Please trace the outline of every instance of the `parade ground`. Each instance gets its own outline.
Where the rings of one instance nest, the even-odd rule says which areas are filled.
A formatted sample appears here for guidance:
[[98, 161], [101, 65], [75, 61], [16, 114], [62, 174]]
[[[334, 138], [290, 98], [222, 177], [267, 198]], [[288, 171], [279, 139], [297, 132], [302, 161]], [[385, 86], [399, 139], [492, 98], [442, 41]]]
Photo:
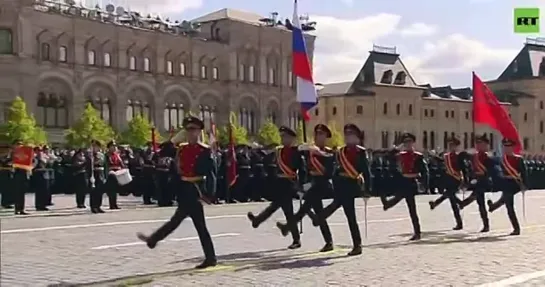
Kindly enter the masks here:
[[[173, 214], [174, 208], [143, 207], [138, 198], [126, 197], [120, 199], [121, 210], [95, 215], [71, 207], [75, 204], [73, 196], [54, 196], [55, 205], [50, 212], [35, 212], [29, 207], [30, 216], [14, 217], [11, 210], [0, 210], [1, 230], [1, 287], [22, 286], [260, 286], [545, 286], [545, 191], [528, 191], [526, 195], [526, 219], [524, 219], [521, 196], [517, 196], [517, 211], [523, 227], [521, 236], [506, 236], [512, 231], [505, 209], [501, 208], [491, 215], [491, 233], [480, 234], [481, 223], [475, 202], [463, 211], [464, 231], [451, 231], [454, 221], [448, 201], [430, 212], [428, 201], [436, 196], [417, 196], [418, 209], [423, 232], [422, 241], [408, 242], [412, 229], [405, 202], [384, 213], [377, 197], [368, 201], [368, 229], [362, 256], [347, 257], [351, 242], [347, 224], [342, 210], [337, 211], [329, 220], [337, 250], [325, 253], [317, 252], [324, 243], [318, 229], [311, 226], [310, 221], [305, 218], [301, 250], [286, 250], [292, 239], [281, 235], [275, 226], [276, 220], [284, 220], [280, 210], [258, 229], [253, 229], [246, 218], [247, 211], [260, 212], [267, 203], [206, 206], [207, 225], [213, 238], [218, 256], [218, 267], [195, 271], [194, 266], [202, 261], [202, 250], [191, 220], [187, 220], [167, 239], [151, 250], [137, 240], [135, 234], [140, 231], [149, 234]], [[358, 200], [358, 214], [362, 235], [365, 235], [364, 201]], [[500, 194], [489, 194], [489, 198], [496, 199]], [[33, 197], [27, 197], [27, 203], [33, 203]]]

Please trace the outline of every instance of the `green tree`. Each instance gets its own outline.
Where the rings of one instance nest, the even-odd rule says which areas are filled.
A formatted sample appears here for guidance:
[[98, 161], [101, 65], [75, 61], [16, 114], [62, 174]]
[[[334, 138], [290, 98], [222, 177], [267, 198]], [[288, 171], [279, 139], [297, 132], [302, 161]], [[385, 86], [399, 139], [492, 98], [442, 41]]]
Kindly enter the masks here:
[[[147, 142], [151, 141], [152, 137], [152, 124], [145, 118], [140, 115], [136, 115], [128, 124], [128, 128], [121, 134], [121, 141], [134, 147], [143, 147]], [[160, 142], [160, 136], [157, 131], [155, 134], [155, 142]]]
[[259, 143], [265, 146], [272, 145], [279, 145], [281, 141], [280, 136], [278, 129], [278, 128], [273, 122], [271, 119], [267, 119], [263, 126], [259, 129], [257, 137], [258, 144]]
[[[303, 121], [299, 121], [298, 125], [297, 126], [296, 133], [297, 139], [297, 143], [300, 144], [305, 143], [305, 141], [303, 125], [304, 124]], [[307, 137], [307, 141], [308, 143], [308, 139]]]
[[343, 136], [339, 130], [335, 122], [329, 122], [328, 126], [331, 132], [331, 137], [328, 141], [328, 146], [332, 148], [336, 148], [341, 146], [345, 143], [344, 142]]
[[116, 135], [111, 126], [110, 126], [100, 118], [99, 114], [96, 109], [93, 108], [91, 104], [87, 104], [86, 107], [78, 121], [69, 129], [65, 133], [65, 137], [68, 144], [73, 147], [86, 147], [90, 146], [92, 140], [96, 140], [104, 144], [115, 138]]
[[230, 123], [218, 129], [217, 133], [218, 141], [221, 145], [226, 146], [229, 142], [229, 124], [231, 124], [232, 131], [235, 144], [248, 144], [248, 131], [242, 126], [239, 123], [235, 113], [231, 112], [230, 115]]
[[11, 142], [18, 140], [22, 141], [25, 144], [32, 144], [41, 145], [47, 143], [47, 134], [42, 128], [36, 125], [35, 118], [27, 112], [26, 104], [20, 97], [16, 97], [9, 108], [8, 113], [8, 121], [0, 127], [0, 134], [1, 140]]

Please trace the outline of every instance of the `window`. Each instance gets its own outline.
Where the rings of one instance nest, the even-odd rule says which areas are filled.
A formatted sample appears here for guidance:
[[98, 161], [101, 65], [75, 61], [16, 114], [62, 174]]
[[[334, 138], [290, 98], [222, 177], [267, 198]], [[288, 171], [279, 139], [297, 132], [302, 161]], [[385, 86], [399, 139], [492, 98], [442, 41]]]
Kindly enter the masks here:
[[103, 57], [104, 61], [104, 66], [107, 67], [111, 67], [111, 55], [108, 53], [104, 53]]
[[525, 137], [523, 140], [523, 149], [525, 150], [529, 150], [530, 148], [529, 138]]
[[96, 55], [94, 50], [90, 50], [89, 52], [88, 50], [87, 60], [87, 64], [91, 66], [92, 66], [96, 65]]
[[406, 81], [406, 73], [402, 71], [397, 73], [394, 83], [396, 85], [405, 85]]
[[542, 135], [544, 132], [544, 122], [542, 121], [540, 121], [539, 130]]
[[463, 141], [464, 149], [468, 149], [468, 134], [469, 133], [465, 132], [464, 133]]
[[474, 148], [475, 146], [475, 133], [473, 132], [471, 132], [471, 136], [470, 141], [471, 148]]
[[288, 79], [287, 77], [288, 85], [289, 87], [293, 87], [293, 74], [291, 70], [289, 71], [288, 72]]
[[168, 102], [165, 104], [164, 115], [164, 129], [167, 130], [175, 129], [182, 126], [183, 120], [185, 117], [185, 111], [184, 104], [180, 102]]
[[150, 111], [150, 106], [147, 102], [138, 100], [128, 100], [126, 110], [126, 119], [127, 121], [131, 121], [134, 117], [139, 116], [144, 117], [142, 118], [146, 119], [151, 122], [152, 119]]
[[273, 68], [269, 68], [268, 75], [268, 84], [271, 85], [275, 85], [277, 84], [276, 79], [276, 70]]
[[542, 101], [540, 101], [539, 105], [541, 110], [545, 109], [544, 108], [544, 102]]
[[384, 103], [383, 106], [383, 114], [386, 115], [387, 115], [388, 111], [388, 107], [387, 103]]
[[9, 54], [13, 54], [13, 44], [12, 33], [10, 29], [0, 29], [0, 54], [5, 54], [3, 55]]
[[144, 71], [146, 72], [150, 72], [150, 59], [148, 58], [144, 58]]
[[315, 108], [315, 113], [314, 111], [316, 117], [317, 116], [319, 115], [319, 108]]
[[245, 81], [245, 74], [246, 68], [244, 64], [240, 64], [239, 67], [239, 80], [241, 81]]
[[60, 46], [59, 49], [59, 53], [58, 58], [59, 62], [63, 62], [63, 63], [67, 62], [67, 48], [64, 46]]
[[388, 131], [383, 131], [381, 137], [381, 147], [384, 148], [389, 148], [389, 135]]
[[423, 131], [423, 147], [424, 149], [428, 149], [428, 133], [427, 131]]
[[40, 52], [41, 60], [45, 61], [49, 61], [50, 59], [50, 45], [47, 43], [42, 43], [40, 48]]
[[180, 63], [179, 68], [179, 72], [181, 76], [186, 76], [186, 67], [185, 63]]
[[413, 108], [412, 104], [410, 104], [408, 110], [409, 117], [410, 116], [414, 115], [413, 114]]
[[173, 62], [171, 61], [167, 61], [167, 73], [168, 75], [172, 75], [173, 73]]
[[467, 110], [465, 113], [465, 119], [468, 120], [469, 118], [469, 113]]
[[456, 116], [454, 115], [455, 113], [452, 109], [450, 112], [450, 117], [453, 118]]
[[448, 118], [449, 118], [449, 111], [445, 111], [445, 117]]
[[295, 130], [298, 126], [302, 119], [300, 110], [296, 109], [289, 111], [289, 127]]
[[337, 109], [338, 108], [334, 107], [332, 109], [332, 115], [336, 115], [337, 113]]
[[136, 69], [137, 64], [136, 57], [132, 56], [131, 55], [129, 62], [129, 68], [131, 71], [135, 71]]
[[434, 110], [430, 110], [430, 117], [434, 118], [432, 117], [436, 116], [434, 114]]
[[9, 121], [10, 113], [10, 111], [11, 103], [2, 103], [0, 113], [2, 113], [0, 117], [0, 123], [5, 123]]
[[527, 122], [528, 118], [528, 114], [526, 113], [524, 113], [524, 119], [523, 117], [524, 122]]
[[430, 148], [434, 149], [435, 147], [435, 133], [436, 132], [432, 131], [430, 133]]
[[218, 67], [213, 67], [212, 76], [214, 80], [218, 80], [219, 78], [219, 71]]
[[400, 104], [397, 104], [396, 107], [396, 114], [399, 115], [400, 115], [401, 109], [401, 108]]
[[255, 83], [255, 70], [254, 66], [249, 66], [248, 73], [248, 77], [249, 81], [253, 83], [254, 81]]
[[205, 106], [200, 105], [199, 107], [200, 111], [200, 116], [204, 123], [204, 127], [207, 132], [211, 129], [211, 123], [216, 121], [216, 109], [215, 107]]
[[51, 128], [66, 128], [68, 125], [67, 121], [68, 117], [68, 108], [65, 96], [60, 96], [55, 93], [48, 93], [40, 92], [38, 96], [38, 115], [37, 119], [40, 124], [46, 127]]
[[207, 66], [203, 65], [201, 67], [201, 74], [200, 72], [201, 79], [207, 79], [208, 75], [207, 74]]
[[382, 77], [381, 79], [381, 83], [386, 84], [391, 84], [392, 82], [393, 72], [391, 70], [387, 70], [389, 71], [384, 72]]
[[448, 146], [448, 132], [444, 132], [443, 140], [444, 140], [443, 144], [443, 148], [446, 150]]
[[239, 112], [240, 125], [245, 128], [246, 128], [249, 133], [254, 135], [257, 131], [257, 119], [255, 115], [256, 113], [251, 109], [245, 108], [241, 108]]
[[426, 109], [424, 109], [424, 116], [427, 117], [428, 117], [428, 110]]
[[356, 113], [359, 115], [363, 114], [363, 107], [362, 105], [358, 105], [356, 108]]
[[98, 112], [100, 116], [100, 118], [108, 124], [112, 125], [111, 116], [111, 105], [109, 99], [101, 96], [88, 100], [88, 103], [91, 103], [93, 106]]

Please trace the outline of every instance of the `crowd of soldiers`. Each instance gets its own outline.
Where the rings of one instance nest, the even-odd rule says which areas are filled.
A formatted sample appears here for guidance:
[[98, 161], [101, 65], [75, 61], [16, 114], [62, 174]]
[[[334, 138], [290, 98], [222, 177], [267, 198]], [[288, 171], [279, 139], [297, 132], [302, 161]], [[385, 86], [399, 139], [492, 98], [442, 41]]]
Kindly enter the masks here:
[[[175, 191], [170, 189], [172, 156], [165, 153], [165, 145], [155, 148], [153, 143], [149, 142], [145, 148], [132, 148], [126, 145], [117, 145], [114, 140], [108, 144], [105, 149], [95, 140], [90, 149], [68, 149], [50, 148], [46, 146], [34, 148], [35, 153], [34, 168], [29, 177], [29, 186], [25, 191], [35, 194], [35, 207], [37, 211], [47, 211], [49, 206], [53, 205], [52, 194], [75, 194], [75, 201], [77, 208], [86, 208], [85, 201], [86, 195], [90, 195], [91, 212], [96, 213], [104, 212], [100, 206], [96, 207], [99, 200], [93, 190], [100, 189], [102, 194], [108, 195], [110, 209], [118, 209], [117, 196], [133, 195], [142, 198], [144, 205], [172, 206], [175, 200]], [[215, 204], [270, 200], [275, 173], [276, 164], [267, 157], [277, 145], [265, 147], [253, 145], [237, 145], [235, 149], [236, 155], [237, 179], [234, 186], [229, 187], [227, 181], [228, 149], [215, 150], [215, 161], [218, 168], [215, 188], [216, 194], [211, 203]], [[396, 158], [400, 151], [396, 146], [390, 149], [368, 151], [373, 181], [372, 196], [393, 195], [396, 189], [394, 179], [398, 172], [398, 163]], [[438, 153], [431, 151], [424, 153], [429, 172], [429, 186], [420, 185], [418, 192], [428, 194], [445, 193], [444, 175], [446, 171], [444, 152]], [[16, 198], [16, 192], [13, 187], [14, 178], [9, 151], [0, 155], [0, 186], [5, 187], [0, 191], [2, 208], [13, 208]], [[531, 156], [525, 155], [524, 159], [527, 169], [530, 189], [545, 189], [545, 156]], [[113, 169], [128, 168], [134, 180], [127, 186], [116, 186], [112, 177], [108, 186], [109, 170]], [[118, 158], [119, 162], [117, 167], [109, 161]], [[330, 198], [334, 195], [327, 190], [324, 198]], [[501, 190], [499, 186], [493, 186], [493, 191]], [[497, 156], [492, 156], [497, 163], [501, 159]], [[24, 210], [16, 210], [16, 213], [25, 213]], [[94, 183], [89, 182], [93, 176]]]
[[[304, 216], [309, 216], [314, 226], [320, 227], [325, 243], [321, 251], [329, 251], [334, 248], [332, 235], [326, 220], [339, 208], [343, 207], [353, 242], [353, 247], [348, 256], [362, 254], [362, 241], [355, 210], [355, 199], [363, 196], [365, 203], [370, 196], [379, 196], [385, 211], [405, 200], [414, 230], [411, 240], [420, 240], [421, 232], [415, 197], [419, 193], [442, 193], [437, 199], [429, 202], [430, 209], [434, 209], [445, 200], [449, 200], [456, 224], [454, 230], [464, 229], [459, 211], [476, 200], [483, 223], [482, 233], [490, 230], [489, 214], [505, 204], [513, 229], [512, 235], [519, 235], [521, 230], [514, 208], [514, 194], [532, 188], [544, 188], [543, 158], [527, 159], [513, 152], [517, 141], [504, 138], [501, 156], [493, 156], [490, 152], [490, 143], [485, 135], [476, 137], [474, 151], [460, 151], [460, 139], [453, 137], [448, 139], [448, 150], [439, 155], [433, 153], [425, 155], [415, 150], [416, 136], [407, 132], [401, 136], [402, 145], [391, 149], [371, 152], [363, 147], [362, 131], [354, 124], [344, 125], [344, 146], [334, 149], [325, 146], [332, 133], [326, 125], [320, 124], [314, 127], [314, 143], [297, 145], [295, 131], [287, 127], [280, 127], [281, 146], [262, 148], [238, 146], [236, 150], [237, 175], [235, 185], [228, 187], [229, 153], [205, 145], [198, 140], [204, 126], [200, 119], [188, 116], [183, 123], [184, 130], [155, 149], [151, 142], [145, 149], [129, 149], [110, 141], [104, 150], [99, 142], [93, 140], [91, 148], [60, 152], [36, 148], [31, 169], [23, 169], [12, 163], [24, 156], [20, 154], [21, 142], [15, 142], [1, 159], [2, 206], [9, 207], [14, 202], [16, 214], [26, 214], [24, 210], [25, 193], [34, 191], [36, 209], [45, 211], [51, 203], [51, 193], [59, 190], [75, 192], [77, 208], [85, 208], [85, 195], [90, 194], [90, 208], [93, 213], [102, 213], [102, 197], [107, 193], [110, 209], [119, 209], [116, 196], [132, 194], [142, 196], [144, 204], [171, 206], [177, 203], [176, 212], [169, 221], [149, 236], [139, 233], [138, 238], [153, 248], [179, 226], [186, 217], [191, 217], [201, 241], [205, 256], [204, 262], [196, 267], [203, 268], [216, 265], [216, 257], [212, 241], [206, 226], [202, 202], [208, 203], [269, 200], [268, 206], [258, 214], [247, 212], [252, 228], [257, 228], [277, 210], [282, 209], [287, 221], [276, 223], [283, 237], [291, 234], [293, 240], [288, 249], [301, 248], [301, 240], [297, 226]], [[486, 201], [485, 192], [502, 191], [499, 201]], [[128, 172], [134, 176], [130, 184], [122, 184], [119, 175]], [[302, 204], [295, 213], [292, 200], [300, 196]], [[324, 208], [322, 199], [332, 197], [333, 201]], [[459, 198], [457, 193], [471, 191], [470, 195]]]

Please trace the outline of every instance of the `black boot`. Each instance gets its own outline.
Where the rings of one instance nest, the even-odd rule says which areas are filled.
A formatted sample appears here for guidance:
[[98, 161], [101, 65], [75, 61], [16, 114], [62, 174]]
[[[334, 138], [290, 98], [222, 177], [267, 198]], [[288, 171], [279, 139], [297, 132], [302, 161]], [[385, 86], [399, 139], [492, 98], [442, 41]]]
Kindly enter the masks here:
[[203, 262], [195, 267], [197, 269], [203, 269], [216, 266], [217, 264], [217, 260], [215, 259], [205, 259]]
[[492, 200], [488, 199], [486, 203], [487, 203], [488, 208], [488, 212], [493, 213], [491, 212], [495, 211], [496, 207], [495, 209], [494, 204]]
[[434, 201], [429, 201], [430, 210], [431, 210], [435, 209], [436, 205]]
[[248, 212], [247, 214], [247, 218], [251, 221], [253, 229], [254, 228], [258, 228], [259, 226], [259, 225], [256, 221], [256, 217], [252, 212]]
[[463, 228], [463, 224], [461, 223], [457, 223], [455, 227], [453, 227], [453, 230], [462, 230]]
[[137, 238], [142, 241], [145, 242], [148, 247], [148, 248], [153, 249], [156, 247], [157, 242], [152, 241], [150, 237], [145, 235], [141, 233], [137, 233]]
[[293, 249], [291, 250], [301, 248], [301, 244], [300, 241], [295, 241], [290, 245], [289, 244], [288, 249]]
[[416, 241], [421, 239], [421, 235], [420, 233], [416, 233], [408, 240], [412, 241]]
[[279, 229], [281, 233], [284, 237], [288, 235], [289, 233], [289, 229], [287, 225], [288, 224], [280, 223], [282, 222], [277, 222], [276, 225], [278, 229]]
[[333, 250], [334, 249], [333, 244], [334, 243], [326, 243], [319, 252], [328, 252]]
[[352, 250], [346, 255], [348, 256], [354, 256], [361, 255], [362, 253], [362, 249], [361, 245], [357, 245], [359, 246], [354, 246]]

